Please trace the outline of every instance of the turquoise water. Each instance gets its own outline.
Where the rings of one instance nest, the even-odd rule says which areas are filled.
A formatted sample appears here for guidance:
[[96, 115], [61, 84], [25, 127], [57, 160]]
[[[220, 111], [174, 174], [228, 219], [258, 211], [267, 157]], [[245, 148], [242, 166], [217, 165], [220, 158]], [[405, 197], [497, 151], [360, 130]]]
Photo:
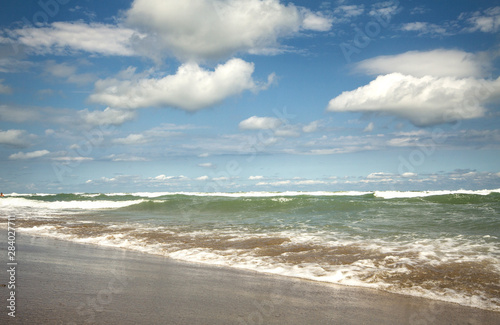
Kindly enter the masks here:
[[492, 310], [500, 310], [500, 190], [486, 191], [385, 192], [190, 193], [41, 194], [10, 195], [0, 200], [0, 212], [4, 227], [7, 216], [16, 215], [18, 231], [80, 242], [131, 249], [193, 262], [248, 269], [347, 285], [365, 286], [395, 292], [449, 301]]

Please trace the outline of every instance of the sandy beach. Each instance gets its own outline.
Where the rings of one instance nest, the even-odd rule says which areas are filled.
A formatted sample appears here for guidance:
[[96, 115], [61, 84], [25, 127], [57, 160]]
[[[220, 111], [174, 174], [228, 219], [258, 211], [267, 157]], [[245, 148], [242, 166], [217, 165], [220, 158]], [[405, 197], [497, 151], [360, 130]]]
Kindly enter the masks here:
[[[16, 318], [9, 317], [5, 303], [9, 296], [9, 273], [4, 271], [0, 278], [3, 306], [0, 318], [1, 324], [221, 324], [499, 324], [500, 313], [465, 307], [459, 305], [388, 293], [369, 289], [326, 284], [227, 268], [179, 262], [163, 257], [39, 237], [33, 237], [17, 233], [16, 242]], [[6, 241], [2, 240], [2, 266], [7, 271]], [[6, 231], [1, 230], [1, 238], [6, 238]]]

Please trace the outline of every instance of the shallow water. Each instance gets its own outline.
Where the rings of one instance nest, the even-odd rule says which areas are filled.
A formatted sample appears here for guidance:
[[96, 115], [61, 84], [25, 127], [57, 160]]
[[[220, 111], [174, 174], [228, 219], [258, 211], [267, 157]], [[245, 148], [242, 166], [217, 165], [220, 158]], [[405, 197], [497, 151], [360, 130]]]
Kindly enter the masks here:
[[176, 259], [248, 269], [341, 284], [373, 287], [389, 291], [443, 300], [491, 310], [500, 310], [500, 190], [483, 191], [385, 192], [309, 192], [193, 193], [35, 194], [13, 194], [0, 199], [0, 213], [3, 228], [8, 216], [15, 216], [17, 231], [93, 244], [118, 247], [168, 256]]

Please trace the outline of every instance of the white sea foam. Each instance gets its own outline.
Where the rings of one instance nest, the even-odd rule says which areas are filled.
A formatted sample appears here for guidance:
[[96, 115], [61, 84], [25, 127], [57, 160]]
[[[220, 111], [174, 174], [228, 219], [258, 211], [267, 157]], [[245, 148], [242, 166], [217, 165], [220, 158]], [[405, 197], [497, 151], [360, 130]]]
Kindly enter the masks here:
[[453, 191], [449, 190], [427, 191], [375, 191], [374, 196], [381, 198], [387, 199], [400, 198], [411, 198], [420, 197], [435, 196], [455, 194], [463, 194], [484, 195], [488, 195], [492, 193], [500, 193], [500, 189], [496, 189], [492, 190], [457, 190]]
[[[133, 224], [110, 224], [109, 233], [94, 235], [90, 232], [85, 238], [84, 231], [72, 234], [70, 229], [46, 225], [18, 229], [19, 231], [89, 244], [120, 248], [160, 255], [191, 262], [219, 265], [333, 283], [376, 288], [435, 299], [457, 302], [465, 305], [500, 311], [500, 300], [489, 297], [482, 297], [480, 293], [473, 295], [449, 289], [442, 290], [438, 287], [427, 289], [417, 283], [407, 288], [384, 280], [383, 276], [387, 274], [397, 276], [411, 272], [422, 265], [446, 268], [447, 263], [483, 263], [500, 272], [500, 247], [494, 236], [481, 233], [474, 235], [448, 235], [445, 239], [402, 233], [394, 237], [369, 238], [351, 233], [335, 232], [328, 228], [297, 228], [299, 223], [288, 224], [290, 230], [266, 232], [264, 225], [257, 233], [252, 233], [252, 226], [228, 227], [219, 229], [207, 228], [191, 228], [187, 225], [162, 224], [159, 228], [154, 225], [137, 222]], [[454, 194], [466, 194], [487, 195], [500, 189], [475, 191], [433, 191], [411, 192], [384, 191], [370, 192], [270, 192], [214, 193], [174, 192], [109, 193], [107, 200], [92, 200], [97, 194], [79, 194], [88, 198], [82, 201], [47, 201], [30, 199], [30, 195], [16, 195], [0, 199], [0, 208], [13, 208], [23, 212], [27, 219], [45, 214], [62, 214], [67, 209], [76, 211], [119, 208], [147, 201], [164, 202], [155, 198], [168, 195], [214, 196], [233, 197], [269, 197], [278, 202], [287, 202], [297, 195], [338, 196], [355, 196], [373, 193], [376, 197], [385, 199]], [[353, 262], [348, 259], [342, 262], [327, 261], [287, 263], [286, 254], [297, 253], [292, 249], [279, 256], [262, 256], [257, 248], [219, 249], [215, 247], [190, 247], [196, 242], [196, 238], [220, 238], [234, 236], [235, 246], [230, 242], [220, 247], [239, 247], [237, 241], [261, 238], [280, 237], [288, 239], [281, 244], [296, 247], [304, 246], [306, 255], [309, 246], [312, 250], [336, 248], [358, 249], [363, 258]], [[164, 241], [134, 235], [149, 232], [169, 233], [194, 240], [187, 248], [184, 242]], [[112, 196], [132, 195], [141, 199], [122, 201]], [[99, 219], [100, 223], [105, 224], [108, 219]], [[367, 201], [379, 201], [368, 197]]]
[[0, 201], [0, 208], [14, 208], [25, 207], [47, 209], [53, 210], [76, 209], [86, 210], [120, 208], [144, 202], [144, 200], [115, 201], [100, 200], [88, 201], [46, 201], [32, 200], [22, 197], [14, 197], [12, 198], [5, 198]]
[[[240, 230], [233, 232], [225, 230], [224, 235], [235, 234], [240, 239], [263, 238], [274, 236], [289, 238], [290, 242], [282, 244], [304, 244], [309, 243], [314, 245], [351, 247], [355, 245], [371, 250], [391, 254], [382, 259], [375, 260], [368, 257], [349, 264], [327, 265], [311, 262], [298, 265], [284, 263], [271, 256], [259, 256], [248, 250], [236, 249], [219, 250], [205, 247], [196, 247], [183, 249], [176, 248], [176, 243], [152, 243], [136, 237], [129, 231], [91, 237], [81, 237], [65, 233], [59, 233], [55, 226], [36, 226], [31, 228], [18, 228], [19, 231], [82, 243], [127, 249], [152, 254], [165, 256], [184, 261], [237, 268], [338, 284], [376, 288], [416, 296], [453, 302], [469, 306], [495, 310], [500, 310], [500, 300], [485, 299], [479, 293], [473, 296], [451, 290], [426, 289], [416, 284], [410, 288], [402, 288], [378, 278], [376, 274], [389, 273], [393, 274], [410, 272], [408, 266], [414, 267], [423, 263], [435, 266], [455, 261], [466, 262], [476, 262], [487, 259], [498, 267], [499, 260], [494, 258], [500, 254], [499, 248], [492, 243], [478, 243], [461, 237], [440, 239], [427, 239], [415, 242], [397, 242], [380, 239], [361, 240], [356, 238], [345, 238], [327, 239], [320, 233], [313, 234], [288, 231], [265, 234], [249, 234]], [[220, 235], [218, 230], [184, 233], [194, 237], [198, 235]], [[135, 231], [142, 232], [147, 228], [138, 224]]]
[[236, 198], [255, 197], [279, 197], [302, 196], [361, 196], [369, 194], [373, 194], [377, 197], [388, 199], [395, 198], [404, 198], [421, 197], [454, 194], [464, 194], [487, 195], [494, 193], [500, 193], [500, 189], [486, 190], [464, 190], [459, 190], [414, 191], [296, 191], [274, 192], [259, 191], [243, 192], [156, 192], [146, 192], [124, 193], [108, 193], [107, 196], [121, 196], [130, 195], [148, 198], [154, 198], [164, 196], [182, 195], [191, 196], [214, 197], [232, 197]]
[[238, 198], [243, 197], [268, 197], [299, 196], [303, 195], [308, 196], [360, 196], [373, 193], [374, 192], [348, 191], [333, 192], [323, 191], [310, 191], [306, 192], [298, 191], [272, 192], [255, 191], [253, 192], [151, 192], [121, 193], [111, 193], [106, 195], [112, 196], [127, 195], [132, 195], [142, 197], [149, 197], [149, 198], [162, 196], [175, 195], [197, 196], [216, 197], [233, 197]]

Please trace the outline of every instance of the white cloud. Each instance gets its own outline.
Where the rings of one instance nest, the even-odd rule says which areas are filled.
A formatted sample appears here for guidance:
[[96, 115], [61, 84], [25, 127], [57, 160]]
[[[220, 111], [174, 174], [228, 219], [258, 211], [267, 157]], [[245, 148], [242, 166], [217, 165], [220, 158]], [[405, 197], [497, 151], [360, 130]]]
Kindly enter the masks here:
[[3, 84], [4, 80], [5, 79], [0, 79], [0, 94], [11, 94], [12, 92], [12, 88], [8, 86]]
[[249, 178], [247, 179], [252, 180], [260, 180], [265, 178], [262, 176], [249, 176]]
[[196, 180], [202, 181], [206, 181], [210, 179], [209, 176], [205, 175], [203, 176], [197, 177]]
[[380, 172], [374, 172], [376, 173], [372, 173], [367, 176], [367, 179], [377, 179], [391, 177], [394, 175], [390, 173]]
[[249, 118], [244, 120], [239, 123], [239, 128], [245, 130], [258, 130], [271, 129], [275, 129], [280, 126], [282, 122], [280, 119], [272, 117], [261, 117], [253, 116]]
[[12, 130], [0, 131], [0, 144], [7, 145], [15, 147], [27, 147], [32, 145], [34, 139], [36, 139], [36, 136], [32, 134], [28, 134], [25, 130], [21, 130], [11, 129]]
[[115, 155], [117, 154], [113, 154], [103, 157], [103, 159], [119, 162], [120, 161], [132, 162], [139, 161], [148, 161], [148, 159], [143, 157], [134, 156], [130, 156], [126, 154], [121, 154]]
[[435, 35], [437, 36], [442, 35], [446, 35], [450, 34], [450, 30], [449, 32], [445, 27], [438, 25], [426, 22], [410, 22], [412, 23], [407, 23], [402, 25], [401, 30], [409, 32], [418, 32], [419, 36], [426, 35], [431, 35], [431, 36]]
[[418, 32], [419, 36], [427, 35], [432, 36], [448, 36], [463, 33], [481, 32], [488, 33], [497, 33], [500, 29], [500, 6], [492, 7], [482, 11], [470, 12], [463, 12], [456, 19], [442, 22], [439, 24], [419, 21], [402, 24], [401, 28], [403, 31]]
[[411, 51], [397, 55], [381, 56], [365, 60], [357, 64], [356, 70], [372, 75], [385, 74], [396, 72], [417, 77], [422, 77], [429, 75], [440, 77], [479, 77], [491, 72], [491, 62], [484, 56], [470, 53], [458, 50], [452, 50], [438, 49], [430, 51]]
[[402, 137], [398, 138], [394, 138], [387, 141], [387, 145], [395, 147], [400, 147], [417, 146], [419, 143], [420, 138], [408, 137]]
[[259, 182], [255, 185], [258, 186], [266, 186], [268, 185], [273, 186], [277, 186], [288, 185], [292, 183], [290, 180], [284, 180], [284, 181], [266, 182]]
[[113, 143], [127, 145], [137, 145], [147, 143], [149, 140], [142, 134], [129, 134], [127, 137], [123, 138], [118, 138], [113, 140]]
[[307, 179], [305, 180], [283, 180], [268, 182], [259, 182], [255, 185], [258, 186], [275, 186], [294, 185], [294, 186], [301, 185], [321, 185], [328, 184], [328, 182], [320, 180], [313, 180]]
[[92, 125], [120, 125], [128, 121], [135, 119], [136, 115], [135, 111], [127, 110], [123, 110], [113, 109], [108, 107], [103, 111], [89, 111], [88, 109], [80, 110], [78, 113], [85, 123]]
[[230, 178], [223, 176], [219, 177], [212, 178], [213, 181], [226, 181], [230, 180]]
[[78, 162], [87, 161], [91, 161], [95, 160], [91, 157], [73, 156], [63, 156], [59, 157], [55, 157], [51, 159], [55, 161], [70, 162]]
[[472, 25], [465, 30], [471, 32], [479, 31], [487, 33], [497, 33], [500, 29], [500, 6], [496, 7], [488, 8], [482, 12], [478, 11], [471, 14], [462, 14], [459, 18], [468, 20], [466, 21]]
[[364, 128], [363, 132], [372, 132], [374, 128], [374, 124], [375, 123], [371, 122]]
[[129, 134], [129, 135], [123, 138], [117, 138], [112, 140], [113, 143], [127, 145], [139, 145], [154, 142], [163, 143], [167, 138], [183, 134], [177, 130], [185, 130], [194, 127], [190, 125], [178, 125], [166, 123], [156, 127], [152, 128], [140, 133]]
[[302, 131], [306, 133], [310, 133], [315, 132], [318, 128], [320, 124], [320, 121], [314, 121], [310, 123], [304, 126], [303, 125]]
[[48, 150], [37, 150], [39, 151], [27, 152], [28, 153], [19, 152], [15, 154], [11, 154], [9, 157], [9, 159], [14, 160], [22, 159], [22, 160], [26, 159], [30, 159], [39, 158], [44, 156], [50, 153]]
[[[97, 81], [95, 85], [95, 92], [89, 97], [92, 102], [102, 103], [114, 108], [172, 107], [193, 111], [218, 104], [228, 97], [240, 94], [245, 90], [256, 91], [263, 89], [268, 85], [257, 85], [252, 78], [254, 67], [253, 63], [249, 63], [239, 59], [232, 59], [223, 64], [218, 65], [214, 71], [205, 70], [195, 63], [187, 63], [180, 66], [175, 75], [169, 75], [159, 79], [155, 78], [144, 78], [129, 74], [128, 78], [120, 79], [111, 78]], [[273, 74], [269, 78], [269, 83], [272, 82]]]
[[356, 17], [362, 15], [364, 12], [364, 5], [362, 4], [360, 5], [344, 5], [337, 7], [334, 11], [334, 13], [344, 18], [345, 17], [349, 18], [352, 17]]
[[213, 168], [216, 166], [212, 163], [201, 163], [197, 165], [200, 167], [207, 168]]
[[85, 73], [79, 74], [77, 72], [77, 67], [73, 65], [66, 63], [57, 63], [52, 60], [46, 62], [45, 68], [45, 72], [50, 75], [55, 77], [64, 79], [68, 82], [73, 83], [80, 85], [86, 84], [92, 82], [97, 78], [93, 74], [89, 73]]
[[162, 52], [169, 52], [182, 60], [219, 59], [224, 58], [239, 52], [263, 53], [280, 47], [278, 39], [298, 33], [300, 29], [327, 30], [328, 26], [328, 18], [306, 11], [302, 15], [301, 10], [292, 4], [284, 5], [278, 0], [182, 0], [135, 0], [130, 8], [125, 14], [127, 24], [147, 33], [147, 37], [138, 40], [137, 48], [142, 47], [145, 52], [150, 52], [149, 56], [156, 56]]
[[41, 118], [41, 113], [40, 115], [39, 110], [16, 106], [0, 105], [0, 120], [4, 121], [20, 123], [30, 121], [34, 121]]
[[130, 45], [131, 39], [142, 37], [138, 33], [131, 29], [124, 28], [117, 26], [98, 23], [92, 23], [88, 24], [81, 22], [55, 22], [45, 27], [31, 27], [14, 30], [11, 32], [20, 44], [27, 46], [33, 52], [40, 54], [68, 54], [78, 51], [84, 51], [97, 54], [108, 55], [130, 56], [136, 54]]
[[[27, 71], [33, 64], [32, 62], [19, 60], [19, 59], [12, 58], [6, 57], [8, 58], [0, 58], [0, 72], [5, 73], [10, 73], [23, 71]], [[0, 35], [0, 44], [2, 43], [1, 41], [2, 37]], [[13, 43], [13, 41], [8, 41]]]
[[426, 7], [422, 6], [417, 6], [412, 9], [411, 8], [410, 14], [413, 15], [418, 15], [423, 14], [430, 11], [431, 10]]
[[418, 174], [411, 172], [406, 172], [402, 174], [401, 173], [401, 177], [406, 178], [410, 178], [419, 176], [418, 175]]
[[293, 125], [286, 125], [279, 128], [274, 131], [274, 135], [277, 137], [299, 137], [300, 135], [300, 133], [298, 127]]
[[391, 17], [397, 14], [401, 9], [399, 6], [399, 1], [397, 0], [393, 0], [389, 1], [384, 1], [378, 2], [372, 5], [372, 9], [369, 13], [370, 16], [381, 17]]
[[304, 8], [303, 13], [303, 17], [302, 28], [307, 30], [322, 31], [329, 31], [332, 26], [332, 19], [324, 16], [320, 13], [314, 13]]
[[410, 120], [414, 125], [424, 126], [484, 116], [485, 110], [484, 104], [495, 97], [500, 96], [500, 78], [496, 80], [478, 80], [471, 78], [437, 77], [427, 76], [419, 78], [398, 73], [394, 73], [378, 77], [367, 85], [352, 91], [347, 91], [332, 99], [327, 107], [327, 111], [344, 112], [366, 112], [390, 114]]
[[175, 176], [167, 176], [163, 174], [162, 174], [160, 175], [159, 175], [153, 178], [155, 180], [159, 181], [163, 181], [170, 180], [175, 178]]
[[314, 185], [327, 184], [327, 182], [319, 180], [303, 180], [299, 181], [295, 181], [294, 184], [297, 185]]

